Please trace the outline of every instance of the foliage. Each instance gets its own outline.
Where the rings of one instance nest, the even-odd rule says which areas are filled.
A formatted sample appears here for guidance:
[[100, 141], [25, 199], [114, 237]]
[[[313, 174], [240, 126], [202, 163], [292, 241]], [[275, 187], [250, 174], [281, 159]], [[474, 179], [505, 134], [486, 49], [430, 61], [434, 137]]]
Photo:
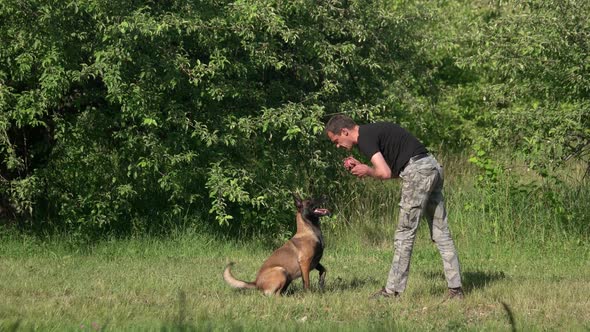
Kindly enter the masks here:
[[323, 123], [328, 113], [343, 111], [369, 114], [374, 110], [383, 111], [384, 86], [396, 81], [394, 74], [407, 71], [410, 78], [415, 66], [411, 27], [402, 13], [388, 12], [381, 2], [347, 1], [328, 1], [318, 4], [306, 1], [202, 1], [196, 2], [74, 1], [54, 2], [30, 1], [25, 4], [15, 0], [0, 4], [0, 135], [2, 192], [15, 214], [33, 226], [45, 225], [91, 233], [141, 231], [186, 218], [215, 219], [218, 224], [255, 229], [282, 225], [287, 211], [291, 222], [290, 191], [334, 190], [329, 179], [336, 165], [323, 136]]
[[[476, 153], [497, 151], [505, 149], [517, 156], [527, 159], [530, 167], [544, 177], [548, 176], [570, 159], [580, 159], [590, 166], [590, 68], [588, 60], [590, 55], [590, 24], [585, 14], [590, 10], [590, 4], [586, 1], [511, 1], [505, 2], [481, 1], [459, 4], [455, 3], [444, 6], [439, 10], [450, 13], [452, 17], [441, 17], [439, 25], [444, 33], [435, 35], [442, 38], [436, 46], [431, 47], [434, 60], [439, 58], [438, 77], [444, 79], [448, 90], [449, 83], [457, 84], [456, 88], [445, 91], [442, 95], [453, 107], [462, 106], [465, 110], [459, 117], [472, 122], [470, 136], [475, 144]], [[444, 22], [453, 28], [443, 28]]]
[[[590, 165], [589, 39], [590, 25], [584, 14], [590, 10], [588, 1], [469, 1], [449, 2], [384, 0], [380, 1], [329, 0], [317, 3], [308, 1], [204, 0], [192, 3], [182, 1], [72, 0], [58, 2], [5, 0], [0, 5], [0, 218], [18, 220], [27, 228], [76, 230], [81, 234], [125, 233], [167, 229], [177, 223], [202, 223], [204, 227], [240, 232], [276, 231], [286, 233], [292, 218], [290, 191], [329, 193], [338, 205], [343, 198], [340, 190], [347, 180], [339, 178], [338, 163], [341, 157], [323, 136], [323, 123], [331, 114], [344, 111], [360, 121], [393, 120], [410, 129], [434, 151], [474, 151], [471, 161], [482, 170], [479, 184], [491, 190], [510, 165], [505, 160], [522, 159], [548, 183], [557, 183], [556, 173], [566, 161], [575, 160]], [[500, 152], [508, 158], [495, 158]]]

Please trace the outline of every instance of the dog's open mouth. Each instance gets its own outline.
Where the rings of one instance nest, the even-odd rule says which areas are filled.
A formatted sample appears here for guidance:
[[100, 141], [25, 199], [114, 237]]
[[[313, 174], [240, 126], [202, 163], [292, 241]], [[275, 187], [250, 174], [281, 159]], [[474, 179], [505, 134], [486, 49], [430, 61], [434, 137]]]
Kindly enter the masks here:
[[322, 216], [325, 216], [330, 214], [330, 211], [327, 209], [321, 208], [317, 208], [315, 209], [314, 210], [314, 214]]

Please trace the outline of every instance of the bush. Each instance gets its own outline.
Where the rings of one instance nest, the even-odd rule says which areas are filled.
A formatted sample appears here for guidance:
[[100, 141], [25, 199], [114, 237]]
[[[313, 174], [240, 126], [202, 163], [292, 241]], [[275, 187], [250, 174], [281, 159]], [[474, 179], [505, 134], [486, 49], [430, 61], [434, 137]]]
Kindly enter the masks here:
[[412, 26], [402, 12], [389, 12], [382, 2], [330, 1], [317, 4], [304, 1], [168, 2], [98, 1], [28, 2], [24, 5], [14, 0], [0, 4], [0, 40], [3, 46], [0, 52], [0, 137], [2, 186], [0, 190], [23, 221], [29, 224], [67, 229], [90, 233], [142, 231], [192, 219], [243, 229], [275, 229], [291, 219], [291, 190], [331, 192], [336, 159], [323, 136], [323, 122], [330, 113], [342, 111], [372, 119], [385, 111], [385, 86], [398, 83], [397, 92], [406, 88], [411, 96], [411, 78], [421, 70], [414, 53]]

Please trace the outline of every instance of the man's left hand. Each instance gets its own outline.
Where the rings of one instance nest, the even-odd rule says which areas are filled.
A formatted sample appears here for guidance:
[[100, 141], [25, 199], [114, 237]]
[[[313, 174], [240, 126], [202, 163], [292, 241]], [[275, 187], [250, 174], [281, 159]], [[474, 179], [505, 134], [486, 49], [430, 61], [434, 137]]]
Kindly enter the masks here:
[[372, 169], [372, 168], [365, 164], [358, 164], [355, 166], [350, 170], [351, 174], [356, 175], [354, 176], [361, 177], [370, 176]]

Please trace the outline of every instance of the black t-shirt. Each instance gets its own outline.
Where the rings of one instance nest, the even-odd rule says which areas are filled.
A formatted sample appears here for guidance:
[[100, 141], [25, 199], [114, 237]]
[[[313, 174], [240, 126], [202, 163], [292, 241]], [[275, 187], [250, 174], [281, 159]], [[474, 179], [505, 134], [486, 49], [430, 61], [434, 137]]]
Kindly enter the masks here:
[[381, 152], [383, 155], [392, 172], [392, 176], [398, 176], [404, 166], [413, 156], [428, 152], [424, 145], [414, 136], [409, 131], [396, 124], [387, 122], [371, 123], [359, 126], [358, 148], [369, 160], [376, 152]]

